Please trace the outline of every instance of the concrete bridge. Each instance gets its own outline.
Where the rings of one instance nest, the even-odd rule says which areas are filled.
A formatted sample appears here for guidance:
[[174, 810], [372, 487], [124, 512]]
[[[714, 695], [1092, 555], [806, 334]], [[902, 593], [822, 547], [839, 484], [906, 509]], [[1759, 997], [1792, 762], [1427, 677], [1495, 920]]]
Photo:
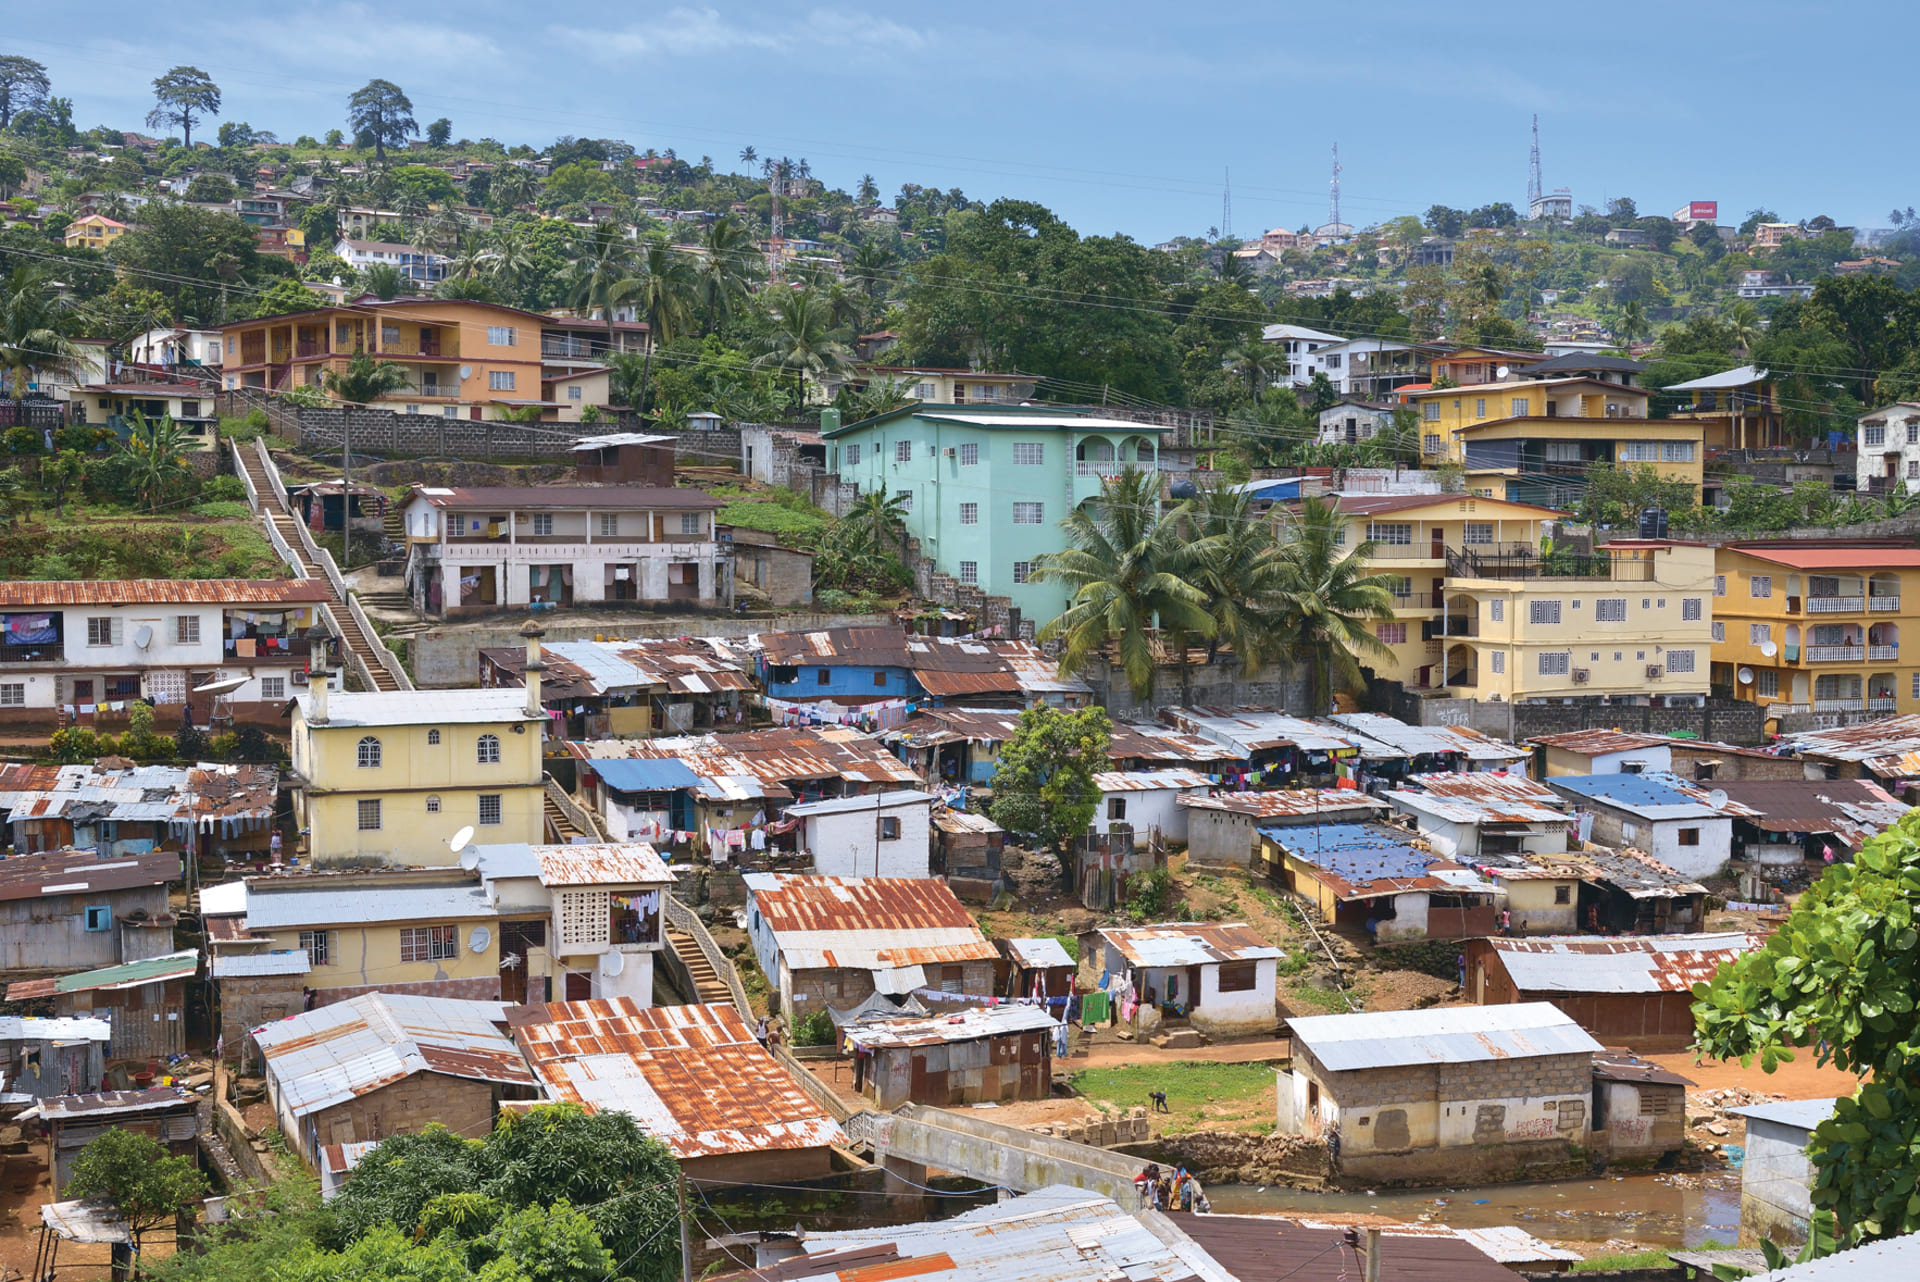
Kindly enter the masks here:
[[1133, 1180], [1143, 1164], [1139, 1160], [1102, 1149], [922, 1105], [909, 1104], [892, 1114], [861, 1111], [842, 1123], [856, 1147], [866, 1146], [891, 1175], [913, 1184], [925, 1184], [927, 1167], [959, 1174], [1024, 1193], [1055, 1185], [1068, 1185], [1108, 1196], [1129, 1210], [1137, 1204], [1138, 1196]]

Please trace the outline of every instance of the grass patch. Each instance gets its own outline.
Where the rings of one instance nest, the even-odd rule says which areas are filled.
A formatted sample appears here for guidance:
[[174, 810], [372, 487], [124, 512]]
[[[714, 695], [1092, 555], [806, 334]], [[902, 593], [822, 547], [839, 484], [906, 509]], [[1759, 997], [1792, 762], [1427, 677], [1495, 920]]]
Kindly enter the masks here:
[[1593, 1257], [1573, 1264], [1570, 1271], [1574, 1273], [1634, 1269], [1670, 1268], [1671, 1263], [1668, 1253], [1657, 1248], [1643, 1251]]
[[227, 520], [251, 520], [251, 513], [246, 501], [217, 500], [198, 504], [190, 510], [197, 517]]
[[818, 509], [797, 509], [784, 503], [735, 499], [726, 504], [716, 515], [716, 522], [767, 532], [775, 535], [782, 545], [816, 551], [831, 519]]
[[1222, 1064], [1186, 1061], [1164, 1064], [1136, 1065], [1082, 1070], [1071, 1077], [1072, 1088], [1099, 1109], [1150, 1106], [1149, 1093], [1159, 1089], [1167, 1094], [1169, 1113], [1154, 1116], [1156, 1123], [1172, 1133], [1206, 1129], [1271, 1129], [1274, 1124], [1273, 1094], [1276, 1082], [1272, 1068], [1262, 1063]]
[[1351, 1011], [1346, 999], [1339, 990], [1320, 988], [1310, 983], [1301, 982], [1288, 985], [1285, 989], [1289, 1005], [1295, 1009], [1309, 1008], [1323, 1013], [1345, 1014]]
[[[57, 517], [50, 506], [0, 528], [0, 579], [279, 578], [288, 573], [261, 529], [242, 504], [217, 503], [198, 505], [219, 510], [203, 514], [198, 508], [150, 515], [107, 504], [68, 504], [64, 517]], [[235, 516], [223, 514], [229, 505], [239, 509]]]

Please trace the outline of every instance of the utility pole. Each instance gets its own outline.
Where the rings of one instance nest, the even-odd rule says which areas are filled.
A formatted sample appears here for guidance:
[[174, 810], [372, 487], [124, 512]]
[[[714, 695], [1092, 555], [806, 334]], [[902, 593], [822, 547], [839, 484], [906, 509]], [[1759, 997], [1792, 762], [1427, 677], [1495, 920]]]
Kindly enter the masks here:
[[1528, 198], [1530, 217], [1534, 205], [1544, 193], [1538, 135], [1538, 117], [1536, 112], [1532, 118], [1532, 138], [1529, 167]]
[[686, 1178], [684, 1170], [680, 1170], [677, 1182], [677, 1198], [681, 1252], [682, 1282], [693, 1282], [691, 1247], [686, 1206]]
[[1341, 221], [1340, 204], [1340, 191], [1342, 167], [1338, 155], [1338, 145], [1336, 140], [1332, 146], [1333, 161], [1330, 188], [1330, 223], [1338, 225]]
[[785, 161], [775, 161], [771, 164], [770, 189], [772, 202], [771, 209], [769, 255], [769, 278], [771, 282], [779, 283], [783, 244], [783, 224], [781, 202], [785, 180]]
[[1224, 170], [1225, 180], [1220, 230], [1223, 239], [1232, 239], [1230, 168]]

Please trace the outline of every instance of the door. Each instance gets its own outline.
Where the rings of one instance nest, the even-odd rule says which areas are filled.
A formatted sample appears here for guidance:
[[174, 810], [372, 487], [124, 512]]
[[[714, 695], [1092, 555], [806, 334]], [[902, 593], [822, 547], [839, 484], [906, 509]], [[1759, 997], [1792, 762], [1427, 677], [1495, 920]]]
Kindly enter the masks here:
[[482, 407], [478, 406], [474, 406], [470, 408], [470, 419], [474, 421], [478, 421], [482, 419]]
[[1435, 559], [1445, 559], [1445, 543], [1444, 530], [1436, 525], [1430, 532], [1430, 556]]
[[929, 1098], [931, 1089], [925, 1054], [922, 1052], [911, 1055], [909, 1100], [913, 1102], [945, 1102], [944, 1100], [934, 1101]]
[[546, 939], [546, 922], [536, 921], [508, 921], [501, 924], [501, 959], [500, 966], [501, 1000], [513, 1004], [524, 1004], [527, 1000], [528, 983], [527, 952], [530, 947], [543, 947]]
[[571, 1002], [592, 1000], [592, 977], [589, 973], [568, 971], [565, 976], [565, 1000]]

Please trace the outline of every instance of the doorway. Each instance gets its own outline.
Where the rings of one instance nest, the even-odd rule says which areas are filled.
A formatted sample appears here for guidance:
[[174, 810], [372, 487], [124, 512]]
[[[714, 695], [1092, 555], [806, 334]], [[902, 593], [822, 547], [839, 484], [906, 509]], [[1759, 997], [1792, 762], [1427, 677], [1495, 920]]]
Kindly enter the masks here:
[[528, 1000], [529, 981], [527, 956], [530, 949], [544, 947], [546, 942], [546, 922], [541, 920], [505, 922], [501, 924], [500, 967], [501, 1001], [511, 1004], [525, 1004]]

